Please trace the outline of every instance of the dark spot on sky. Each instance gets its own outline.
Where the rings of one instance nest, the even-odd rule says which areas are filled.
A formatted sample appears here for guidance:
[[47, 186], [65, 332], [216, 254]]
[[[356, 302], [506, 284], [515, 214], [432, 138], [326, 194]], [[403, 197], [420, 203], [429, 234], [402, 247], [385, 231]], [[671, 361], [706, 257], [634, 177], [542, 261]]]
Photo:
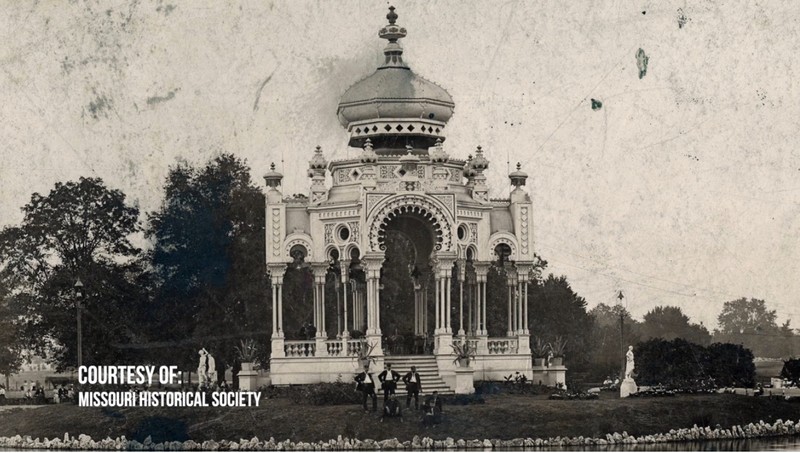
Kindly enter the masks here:
[[107, 118], [108, 116], [107, 110], [111, 108], [111, 100], [104, 95], [97, 96], [93, 101], [92, 100], [86, 108], [93, 119], [97, 120], [102, 116]]
[[646, 15], [646, 11], [642, 11], [641, 13], [642, 15]]
[[603, 105], [602, 102], [593, 98], [591, 100], [591, 106], [592, 110], [596, 111], [601, 109]]
[[643, 49], [639, 48], [636, 54], [637, 67], [639, 71], [639, 78], [641, 79], [645, 76], [647, 72], [647, 68], [649, 60], [649, 56], [646, 55]]
[[679, 29], [682, 29], [683, 27], [689, 20], [685, 15], [683, 10], [681, 9], [683, 8], [678, 8], [677, 13], [678, 11], [678, 21]]
[[176, 92], [180, 89], [176, 89], [169, 92], [164, 96], [157, 96], [149, 97], [146, 101], [148, 105], [152, 106], [156, 104], [168, 101], [174, 99]]

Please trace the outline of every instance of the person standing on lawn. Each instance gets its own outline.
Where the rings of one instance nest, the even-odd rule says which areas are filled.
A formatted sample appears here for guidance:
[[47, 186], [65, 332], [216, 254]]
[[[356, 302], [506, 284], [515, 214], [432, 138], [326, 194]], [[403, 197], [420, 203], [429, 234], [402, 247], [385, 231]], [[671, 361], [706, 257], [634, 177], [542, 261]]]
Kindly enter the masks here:
[[405, 383], [407, 392], [406, 404], [406, 408], [410, 408], [410, 402], [413, 394], [415, 405], [415, 410], [419, 410], [419, 394], [422, 390], [421, 378], [414, 365], [412, 366], [410, 371], [403, 378], [403, 382]]
[[355, 376], [355, 380], [357, 383], [356, 389], [362, 392], [362, 405], [365, 412], [368, 411], [367, 406], [367, 398], [369, 395], [372, 399], [372, 409], [374, 413], [377, 409], [377, 396], [375, 392], [375, 382], [373, 377], [369, 370], [369, 365], [364, 365], [364, 371]]
[[378, 378], [382, 384], [382, 388], [384, 393], [384, 405], [387, 403], [389, 395], [395, 394], [397, 382], [400, 378], [400, 374], [391, 369], [391, 364], [385, 364], [386, 369], [379, 374]]

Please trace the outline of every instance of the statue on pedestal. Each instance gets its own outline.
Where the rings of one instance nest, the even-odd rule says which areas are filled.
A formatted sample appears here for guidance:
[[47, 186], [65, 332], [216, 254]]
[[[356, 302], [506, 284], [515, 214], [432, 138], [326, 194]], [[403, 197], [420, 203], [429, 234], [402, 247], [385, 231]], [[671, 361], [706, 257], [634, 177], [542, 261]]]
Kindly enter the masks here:
[[200, 357], [197, 371], [199, 378], [199, 384], [201, 388], [211, 386], [216, 380], [216, 369], [215, 360], [204, 347], [198, 353]]
[[633, 378], [633, 373], [635, 365], [634, 359], [633, 346], [629, 346], [626, 356], [626, 364], [624, 378], [623, 382], [620, 385], [620, 397], [624, 398], [638, 391], [638, 388]]
[[629, 346], [628, 351], [626, 354], [626, 362], [625, 375], [625, 379], [632, 379], [632, 375], [634, 368], [634, 361], [633, 346]]

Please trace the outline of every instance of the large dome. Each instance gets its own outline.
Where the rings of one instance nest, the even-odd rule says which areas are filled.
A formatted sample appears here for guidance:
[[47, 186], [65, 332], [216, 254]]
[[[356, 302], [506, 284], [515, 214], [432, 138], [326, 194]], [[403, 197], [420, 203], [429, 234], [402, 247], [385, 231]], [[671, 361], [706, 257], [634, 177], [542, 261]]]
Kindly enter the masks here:
[[372, 119], [390, 118], [401, 119], [428, 119], [447, 122], [452, 115], [454, 107], [452, 97], [441, 87], [416, 75], [409, 68], [385, 67], [377, 70], [371, 75], [350, 87], [341, 98], [338, 109], [339, 121], [346, 128], [350, 123]]
[[395, 24], [397, 17], [394, 8], [390, 6], [389, 24], [379, 31], [379, 36], [390, 41], [384, 51], [386, 58], [384, 64], [372, 74], [351, 86], [341, 98], [337, 112], [340, 123], [351, 133], [350, 146], [361, 146], [368, 137], [380, 150], [404, 149], [407, 144], [418, 150], [426, 149], [438, 140], [444, 140], [443, 130], [446, 123], [452, 116], [454, 108], [452, 97], [441, 87], [413, 73], [404, 63], [402, 57], [403, 50], [397, 41], [406, 35], [406, 29]]

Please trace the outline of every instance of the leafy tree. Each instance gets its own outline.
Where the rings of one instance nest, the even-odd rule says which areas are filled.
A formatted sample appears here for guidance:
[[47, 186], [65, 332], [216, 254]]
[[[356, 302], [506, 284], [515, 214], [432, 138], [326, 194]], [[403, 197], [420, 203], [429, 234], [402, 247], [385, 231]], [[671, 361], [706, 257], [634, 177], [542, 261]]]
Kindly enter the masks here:
[[785, 362], [780, 374], [780, 378], [786, 379], [790, 381], [792, 385], [796, 386], [800, 385], [800, 359], [790, 359]]
[[[621, 304], [609, 305], [600, 303], [589, 312], [594, 321], [591, 333], [592, 340], [589, 347], [591, 367], [595, 378], [599, 379], [609, 376], [615, 376], [620, 374], [625, 360], [624, 356], [627, 345], [635, 344], [640, 340], [639, 331], [639, 323], [633, 319], [628, 311]], [[620, 317], [622, 317], [623, 330], [621, 338], [620, 325]]]
[[234, 365], [234, 372], [239, 370], [234, 348], [241, 338], [254, 338], [258, 344], [262, 363], [268, 358], [271, 315], [271, 294], [265, 266], [264, 200], [262, 192], [252, 183], [246, 163], [231, 155], [224, 154], [214, 158], [202, 169], [180, 164], [170, 170], [165, 187], [165, 199], [160, 209], [150, 215], [147, 235], [154, 243], [150, 258], [156, 279], [156, 289], [154, 299], [147, 311], [154, 348], [150, 353], [190, 370], [196, 366], [197, 350], [203, 346], [214, 355], [220, 370], [226, 365]]
[[636, 345], [635, 350], [636, 375], [637, 383], [648, 385], [660, 384], [685, 388], [690, 388], [706, 385], [727, 386], [752, 386], [755, 380], [755, 369], [752, 352], [739, 345], [715, 343], [707, 347], [686, 341], [680, 338], [669, 341], [658, 338], [654, 338]]
[[573, 370], [584, 369], [589, 364], [593, 341], [592, 336], [593, 319], [587, 312], [585, 299], [574, 292], [566, 278], [562, 276], [557, 277], [551, 274], [545, 280], [531, 285], [529, 296], [529, 325], [532, 335], [541, 337], [550, 341], [558, 336], [562, 336], [567, 342], [565, 358]]
[[667, 340], [671, 340], [677, 338], [682, 338], [690, 342], [700, 344], [710, 344], [711, 336], [707, 329], [701, 325], [691, 323], [689, 317], [684, 314], [679, 307], [669, 306], [658, 306], [647, 313], [644, 317], [644, 322], [641, 324], [640, 331], [644, 338], [661, 338]]
[[139, 300], [139, 291], [130, 283], [141, 273], [136, 261], [139, 251], [130, 242], [129, 237], [138, 231], [138, 209], [125, 204], [125, 195], [119, 190], [108, 189], [99, 178], [80, 178], [77, 182], [57, 183], [46, 197], [34, 192], [29, 203], [23, 207], [24, 219], [20, 226], [6, 228], [0, 232], [0, 278], [9, 285], [7, 301], [15, 315], [20, 340], [27, 350], [48, 356], [61, 369], [76, 364], [76, 320], [74, 284], [80, 278], [87, 296], [83, 301], [85, 318], [83, 335], [85, 363], [112, 362], [122, 358], [116, 345], [130, 341], [135, 335], [129, 326], [137, 320], [131, 313], [137, 313], [135, 302]]
[[718, 317], [719, 329], [722, 334], [758, 334], [769, 333], [777, 331], [778, 327], [776, 323], [776, 311], [767, 309], [765, 301], [758, 299], [750, 298], [752, 299], [741, 298], [736, 300], [725, 302], [722, 311]]
[[787, 358], [793, 355], [798, 340], [790, 326], [788, 321], [779, 327], [776, 322], [777, 315], [775, 310], [769, 310], [763, 300], [742, 298], [732, 301], [726, 302], [718, 318], [719, 324], [719, 330], [714, 333], [715, 341], [736, 343], [740, 343], [749, 348], [759, 357], [782, 357]]
[[15, 321], [16, 317], [10, 307], [8, 302], [9, 298], [8, 289], [4, 282], [0, 281], [0, 374], [5, 375], [5, 387], [9, 389], [9, 375], [18, 372], [22, 363], [22, 345], [20, 341], [19, 328]]

